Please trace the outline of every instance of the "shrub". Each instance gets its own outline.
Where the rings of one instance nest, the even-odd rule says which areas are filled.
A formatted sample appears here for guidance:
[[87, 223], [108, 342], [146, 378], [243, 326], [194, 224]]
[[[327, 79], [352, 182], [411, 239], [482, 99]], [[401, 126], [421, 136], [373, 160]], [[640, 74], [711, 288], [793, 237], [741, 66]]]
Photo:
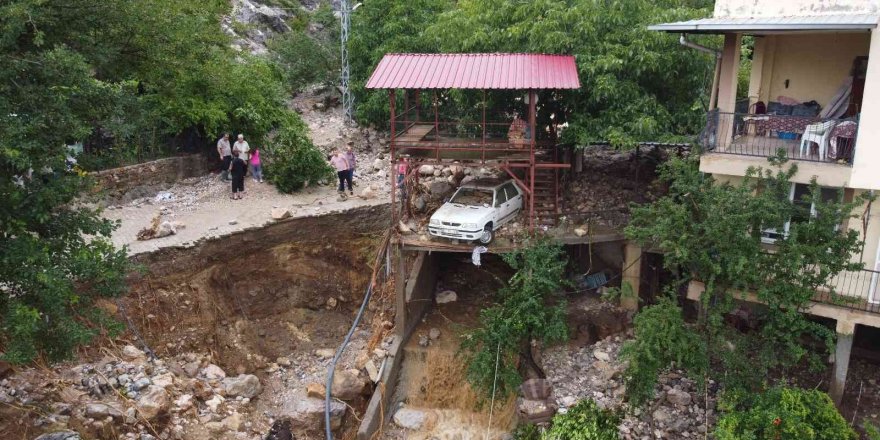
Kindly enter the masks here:
[[618, 427], [621, 421], [621, 417], [619, 413], [609, 410], [599, 408], [593, 400], [583, 400], [563, 414], [558, 414], [553, 418], [551, 428], [542, 435], [542, 440], [619, 440], [619, 432]]
[[718, 440], [757, 440], [761, 439], [786, 440], [854, 440], [858, 437], [839, 413], [826, 393], [815, 390], [806, 390], [798, 388], [777, 387], [757, 395], [750, 401], [746, 400], [737, 405], [741, 410], [729, 412], [720, 419], [715, 433]]
[[564, 341], [568, 336], [565, 318], [565, 303], [563, 288], [568, 283], [563, 279], [567, 262], [563, 248], [544, 237], [515, 252], [504, 254], [503, 259], [517, 272], [498, 293], [499, 303], [482, 311], [480, 315], [480, 327], [470, 333], [461, 346], [468, 365], [468, 379], [472, 386], [484, 392], [486, 398], [492, 397], [494, 392], [501, 396], [507, 396], [515, 392], [521, 381], [517, 367], [521, 358], [526, 366], [537, 367], [531, 359], [529, 341], [537, 340], [547, 344]]
[[304, 124], [297, 118], [291, 116], [279, 129], [275, 136], [266, 145], [263, 152], [267, 179], [275, 185], [280, 192], [289, 193], [302, 189], [309, 182], [314, 183], [320, 180], [332, 177], [332, 171], [324, 156], [309, 140]]
[[652, 398], [659, 373], [673, 363], [686, 369], [697, 376], [705, 364], [706, 354], [705, 344], [700, 340], [699, 335], [686, 325], [681, 309], [669, 298], [663, 298], [655, 305], [645, 307], [634, 319], [635, 338], [625, 343], [621, 351], [621, 357], [628, 363], [625, 373], [627, 397], [632, 404], [639, 406]]
[[530, 423], [526, 423], [518, 426], [511, 434], [513, 440], [541, 440], [541, 433], [539, 428], [535, 425]]

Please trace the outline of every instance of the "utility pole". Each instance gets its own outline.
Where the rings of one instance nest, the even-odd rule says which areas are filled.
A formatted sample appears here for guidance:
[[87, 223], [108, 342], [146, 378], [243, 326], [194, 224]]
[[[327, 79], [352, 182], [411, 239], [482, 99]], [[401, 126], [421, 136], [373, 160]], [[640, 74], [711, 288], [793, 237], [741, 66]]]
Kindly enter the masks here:
[[351, 5], [349, 0], [341, 0], [341, 74], [341, 85], [342, 103], [344, 115], [344, 124], [351, 125], [353, 121], [353, 100], [349, 86], [350, 72], [348, 50], [347, 46], [350, 28], [350, 18], [352, 10]]

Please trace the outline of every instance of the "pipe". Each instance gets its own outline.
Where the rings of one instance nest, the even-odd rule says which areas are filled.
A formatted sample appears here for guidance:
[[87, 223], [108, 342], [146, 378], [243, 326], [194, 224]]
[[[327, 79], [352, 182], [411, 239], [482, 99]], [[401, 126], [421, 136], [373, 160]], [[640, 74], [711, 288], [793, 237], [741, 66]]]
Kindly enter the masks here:
[[351, 338], [357, 328], [371, 298], [373, 287], [376, 281], [377, 275], [380, 269], [379, 265], [382, 260], [382, 254], [386, 254], [385, 262], [389, 261], [387, 254], [389, 251], [388, 244], [390, 240], [391, 230], [389, 230], [384, 237], [382, 243], [380, 253], [377, 254], [372, 275], [366, 290], [365, 296], [353, 323], [339, 348], [337, 350], [329, 366], [326, 382], [325, 393], [325, 406], [324, 410], [325, 426], [325, 436], [326, 440], [332, 440], [334, 439], [331, 427], [331, 413], [330, 409], [332, 386], [336, 366]]
[[718, 94], [718, 84], [720, 80], [720, 74], [722, 57], [720, 51], [695, 43], [687, 39], [687, 34], [682, 33], [679, 41], [682, 46], [715, 56], [716, 61], [713, 76], [713, 83], [710, 92], [708, 107], [710, 111], [715, 108]]

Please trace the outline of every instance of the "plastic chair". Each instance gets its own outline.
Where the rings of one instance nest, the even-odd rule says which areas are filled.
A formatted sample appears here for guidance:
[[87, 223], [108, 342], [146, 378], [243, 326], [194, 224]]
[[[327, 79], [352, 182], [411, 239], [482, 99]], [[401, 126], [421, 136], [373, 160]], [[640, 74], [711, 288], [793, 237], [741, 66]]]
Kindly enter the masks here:
[[800, 155], [804, 156], [809, 146], [808, 142], [812, 142], [817, 143], [819, 150], [819, 156], [820, 160], [825, 160], [828, 143], [830, 136], [836, 121], [828, 121], [807, 125], [804, 130], [801, 140], [800, 149]]

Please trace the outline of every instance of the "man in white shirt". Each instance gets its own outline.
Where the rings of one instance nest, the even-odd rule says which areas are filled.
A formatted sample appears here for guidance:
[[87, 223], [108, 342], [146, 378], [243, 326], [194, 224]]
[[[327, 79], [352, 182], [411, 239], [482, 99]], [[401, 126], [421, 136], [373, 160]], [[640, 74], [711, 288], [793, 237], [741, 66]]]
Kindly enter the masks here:
[[246, 162], [248, 161], [249, 157], [249, 145], [244, 139], [243, 134], [239, 134], [236, 141], [233, 146], [233, 153], [239, 158]]

